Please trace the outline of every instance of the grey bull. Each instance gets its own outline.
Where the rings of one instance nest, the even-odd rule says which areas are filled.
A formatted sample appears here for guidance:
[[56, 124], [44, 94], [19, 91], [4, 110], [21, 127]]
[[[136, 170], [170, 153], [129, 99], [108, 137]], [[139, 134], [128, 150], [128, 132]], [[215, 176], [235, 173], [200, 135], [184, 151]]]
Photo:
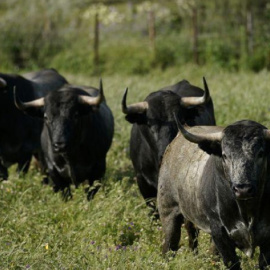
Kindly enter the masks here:
[[186, 130], [179, 122], [178, 125], [183, 135], [179, 132], [177, 136], [166, 149], [160, 170], [158, 192], [158, 205], [165, 238], [163, 246], [164, 253], [170, 250], [177, 250], [181, 234], [181, 226], [184, 218], [192, 222], [200, 229], [210, 234], [226, 266], [232, 269], [241, 269], [240, 262], [236, 252], [237, 247], [252, 258], [256, 246], [260, 246], [259, 267], [263, 269], [270, 264], [270, 213], [269, 209], [270, 201], [270, 130], [255, 121], [243, 120], [230, 125], [225, 128], [214, 126], [197, 126]]

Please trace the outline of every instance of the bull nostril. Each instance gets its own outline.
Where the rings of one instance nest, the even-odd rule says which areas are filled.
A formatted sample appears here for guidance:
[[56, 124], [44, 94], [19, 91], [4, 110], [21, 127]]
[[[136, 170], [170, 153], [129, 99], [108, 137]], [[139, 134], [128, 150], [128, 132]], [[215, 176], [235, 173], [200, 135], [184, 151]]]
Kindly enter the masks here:
[[233, 186], [233, 190], [235, 194], [238, 198], [242, 198], [253, 197], [255, 193], [255, 188], [250, 184], [241, 184]]

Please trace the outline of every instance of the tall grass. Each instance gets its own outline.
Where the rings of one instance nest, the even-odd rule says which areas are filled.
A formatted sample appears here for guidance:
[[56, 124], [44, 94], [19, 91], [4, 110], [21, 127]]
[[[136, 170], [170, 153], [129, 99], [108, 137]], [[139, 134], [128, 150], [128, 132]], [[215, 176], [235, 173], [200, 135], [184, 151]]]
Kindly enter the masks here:
[[[201, 232], [199, 242], [199, 253], [196, 257], [188, 250], [187, 237], [184, 229], [180, 249], [175, 257], [169, 255], [165, 258], [161, 255], [162, 235], [161, 224], [150, 217], [149, 212], [137, 188], [130, 160], [128, 147], [131, 125], [125, 121], [120, 108], [121, 99], [125, 88], [129, 86], [128, 103], [141, 101], [151, 92], [185, 78], [195, 85], [202, 86], [202, 76], [206, 76], [214, 103], [218, 125], [226, 125], [240, 119], [252, 119], [270, 127], [270, 77], [268, 72], [254, 73], [230, 73], [214, 68], [190, 66], [183, 66], [176, 69], [170, 69], [165, 72], [156, 71], [144, 76], [129, 76], [111, 75], [103, 78], [104, 89], [107, 101], [114, 114], [115, 120], [115, 134], [112, 146], [107, 157], [107, 170], [102, 187], [92, 202], [87, 202], [83, 187], [73, 190], [73, 200], [64, 203], [59, 194], [54, 194], [50, 186], [41, 186], [42, 175], [33, 167], [25, 177], [17, 176], [13, 166], [10, 170], [10, 180], [0, 183], [0, 269], [99, 269], [225, 269], [222, 263], [214, 260], [209, 253], [209, 236]], [[97, 86], [99, 78], [82, 75], [65, 74], [70, 83]], [[243, 269], [253, 269], [257, 263], [258, 251], [253, 259], [249, 259], [241, 253], [243, 264]]]

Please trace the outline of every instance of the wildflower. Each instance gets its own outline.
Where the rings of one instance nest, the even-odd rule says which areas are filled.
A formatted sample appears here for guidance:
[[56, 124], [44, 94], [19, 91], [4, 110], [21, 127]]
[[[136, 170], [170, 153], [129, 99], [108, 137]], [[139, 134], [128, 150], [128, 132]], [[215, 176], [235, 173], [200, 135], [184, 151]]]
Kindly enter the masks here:
[[121, 245], [117, 245], [115, 248], [115, 250], [118, 250], [122, 248], [122, 246]]
[[49, 248], [49, 244], [47, 242], [45, 245], [45, 249], [48, 250]]

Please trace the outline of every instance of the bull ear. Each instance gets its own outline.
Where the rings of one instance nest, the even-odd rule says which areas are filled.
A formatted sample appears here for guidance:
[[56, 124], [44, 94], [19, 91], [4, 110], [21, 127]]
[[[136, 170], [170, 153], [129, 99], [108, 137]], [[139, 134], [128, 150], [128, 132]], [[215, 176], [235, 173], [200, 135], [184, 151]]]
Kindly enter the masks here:
[[215, 155], [220, 157], [222, 156], [221, 143], [216, 141], [212, 142], [214, 141], [206, 141], [199, 144], [200, 149], [201, 149], [205, 152], [210, 155]]
[[197, 126], [193, 128], [192, 133], [191, 133], [183, 127], [175, 113], [174, 116], [178, 129], [187, 140], [193, 143], [195, 143], [204, 151], [210, 155], [212, 154], [214, 155], [221, 156], [222, 154], [221, 146], [221, 142], [223, 135], [223, 128], [215, 126]]
[[131, 114], [129, 114], [125, 116], [125, 119], [132, 124], [136, 123], [139, 124], [146, 124], [147, 122], [147, 118], [145, 114], [135, 113]]

